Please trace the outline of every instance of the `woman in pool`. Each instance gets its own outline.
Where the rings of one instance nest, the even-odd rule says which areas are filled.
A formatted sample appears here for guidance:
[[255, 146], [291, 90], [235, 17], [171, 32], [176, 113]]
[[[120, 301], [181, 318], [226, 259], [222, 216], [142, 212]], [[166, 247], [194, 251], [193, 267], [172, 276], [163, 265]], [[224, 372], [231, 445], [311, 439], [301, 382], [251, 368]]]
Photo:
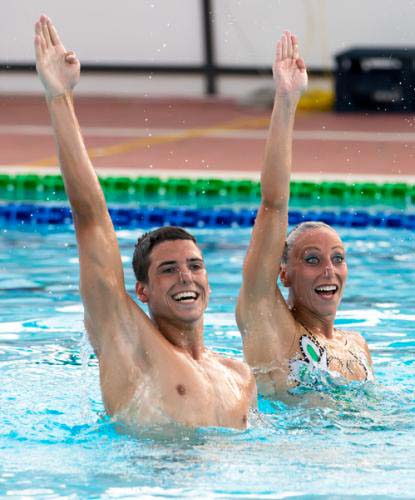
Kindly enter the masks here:
[[[237, 322], [243, 337], [245, 358], [256, 374], [259, 391], [268, 395], [281, 393], [300, 383], [310, 384], [324, 374], [349, 380], [364, 381], [372, 378], [372, 363], [367, 344], [360, 334], [340, 330], [334, 327], [336, 312], [344, 290], [348, 271], [343, 243], [334, 229], [322, 222], [306, 222], [293, 229], [286, 239], [292, 147], [292, 136], [295, 112], [300, 96], [307, 86], [307, 74], [304, 61], [299, 56], [297, 37], [285, 31], [278, 43], [273, 71], [276, 88], [275, 102], [270, 124], [261, 179], [262, 197], [244, 266], [243, 281], [237, 308]], [[276, 284], [278, 275], [283, 286], [289, 289], [287, 302]]]

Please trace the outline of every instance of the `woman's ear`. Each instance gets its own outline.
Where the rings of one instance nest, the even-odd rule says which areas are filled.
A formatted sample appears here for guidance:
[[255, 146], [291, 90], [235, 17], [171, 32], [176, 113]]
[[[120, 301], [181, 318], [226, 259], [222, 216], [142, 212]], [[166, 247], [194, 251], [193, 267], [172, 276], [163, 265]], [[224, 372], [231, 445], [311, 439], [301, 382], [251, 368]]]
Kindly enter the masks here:
[[280, 266], [280, 280], [283, 286], [287, 288], [291, 286], [291, 284], [288, 275], [286, 266], [284, 264]]
[[136, 282], [135, 288], [136, 294], [139, 299], [142, 303], [148, 303], [148, 294], [147, 285], [141, 282]]

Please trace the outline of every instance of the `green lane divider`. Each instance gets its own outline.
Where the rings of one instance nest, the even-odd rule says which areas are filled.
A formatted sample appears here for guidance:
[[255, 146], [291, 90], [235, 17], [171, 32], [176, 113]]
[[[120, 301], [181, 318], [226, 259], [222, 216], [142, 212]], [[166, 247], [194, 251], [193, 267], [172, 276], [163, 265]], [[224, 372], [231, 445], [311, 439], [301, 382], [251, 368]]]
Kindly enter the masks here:
[[[237, 180], [228, 180], [213, 178], [190, 179], [186, 178], [175, 178], [161, 179], [157, 177], [141, 177], [110, 176], [99, 178], [108, 202], [129, 203], [144, 201], [157, 201], [173, 204], [216, 204], [258, 202], [260, 195], [260, 182], [245, 179]], [[319, 183], [307, 181], [291, 181], [291, 205], [296, 206], [313, 204], [318, 205], [349, 205], [358, 206], [381, 205], [407, 207], [415, 204], [415, 185], [403, 183], [387, 183], [361, 182], [349, 183], [337, 181], [323, 181]], [[15, 174], [17, 175], [0, 174], [0, 200], [15, 201], [62, 201], [66, 199], [62, 177], [58, 175]]]

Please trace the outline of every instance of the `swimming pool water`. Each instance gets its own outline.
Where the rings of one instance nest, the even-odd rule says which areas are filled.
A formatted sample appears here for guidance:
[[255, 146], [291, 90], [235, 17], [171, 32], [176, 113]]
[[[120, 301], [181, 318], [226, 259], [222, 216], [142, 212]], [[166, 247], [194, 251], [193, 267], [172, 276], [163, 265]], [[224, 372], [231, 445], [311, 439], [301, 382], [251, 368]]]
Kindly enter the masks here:
[[[83, 337], [82, 311], [78, 291], [78, 265], [74, 233], [64, 229], [47, 232], [3, 230], [0, 241], [0, 495], [15, 498], [281, 498], [301, 496], [335, 497], [366, 496], [414, 498], [415, 488], [415, 301], [413, 287], [415, 280], [414, 232], [402, 230], [370, 229], [345, 229], [340, 231], [348, 251], [349, 281], [337, 320], [339, 327], [359, 330], [368, 341], [372, 352], [377, 379], [375, 384], [340, 386], [322, 384], [319, 391], [304, 390], [297, 405], [289, 406], [277, 401], [259, 399], [259, 414], [251, 416], [251, 427], [245, 432], [220, 429], [187, 430], [175, 427], [161, 434], [139, 433], [133, 436], [117, 431], [104, 413], [99, 391], [97, 363]], [[235, 324], [233, 311], [241, 279], [241, 267], [250, 235], [249, 229], [195, 230], [204, 252], [213, 293], [205, 321], [207, 346], [229, 355], [242, 358], [241, 341]], [[140, 231], [118, 231], [120, 246], [126, 268], [127, 288], [133, 294], [134, 284], [130, 263], [133, 246]]]

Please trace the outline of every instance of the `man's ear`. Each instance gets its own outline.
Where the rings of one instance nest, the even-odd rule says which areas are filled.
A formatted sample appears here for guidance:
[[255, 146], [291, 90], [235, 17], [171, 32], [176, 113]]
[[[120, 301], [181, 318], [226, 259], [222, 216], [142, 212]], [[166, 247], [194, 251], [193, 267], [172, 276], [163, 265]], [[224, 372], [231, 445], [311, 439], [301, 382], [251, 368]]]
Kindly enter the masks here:
[[289, 288], [291, 285], [291, 283], [288, 276], [287, 269], [285, 265], [281, 265], [280, 268], [280, 280], [284, 287]]
[[139, 299], [142, 303], [148, 303], [148, 294], [147, 285], [144, 283], [140, 282], [136, 282], [135, 288], [136, 294]]

